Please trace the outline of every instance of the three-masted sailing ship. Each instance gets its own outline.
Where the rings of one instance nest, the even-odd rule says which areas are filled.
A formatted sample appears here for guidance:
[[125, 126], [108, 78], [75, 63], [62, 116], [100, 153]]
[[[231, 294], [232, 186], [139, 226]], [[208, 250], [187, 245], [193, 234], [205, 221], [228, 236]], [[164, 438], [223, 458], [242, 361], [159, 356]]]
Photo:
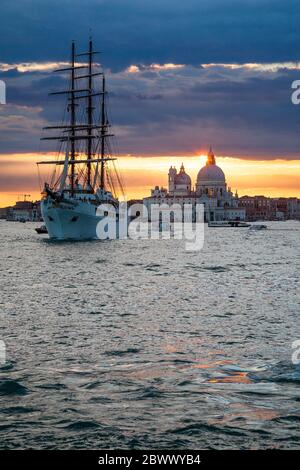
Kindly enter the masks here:
[[[94, 56], [99, 53], [93, 50], [93, 44], [91, 39], [87, 52], [77, 54], [75, 50], [75, 42], [72, 43], [71, 62], [68, 67], [54, 71], [69, 75], [69, 84], [68, 89], [51, 93], [55, 95], [65, 95], [65, 118], [60, 125], [44, 127], [47, 131], [52, 130], [56, 131], [56, 135], [44, 137], [40, 140], [53, 140], [58, 142], [57, 160], [51, 161], [42, 161], [37, 164], [55, 165], [50, 181], [45, 183], [42, 195], [41, 208], [44, 221], [50, 238], [59, 239], [98, 239], [97, 226], [102, 217], [107, 216], [107, 213], [99, 214], [98, 207], [102, 204], [118, 207], [117, 187], [123, 192], [121, 180], [114, 163], [116, 159], [112, 150], [111, 134], [107, 111], [107, 95], [104, 71], [94, 60]], [[84, 58], [88, 59], [84, 62], [77, 62]]]

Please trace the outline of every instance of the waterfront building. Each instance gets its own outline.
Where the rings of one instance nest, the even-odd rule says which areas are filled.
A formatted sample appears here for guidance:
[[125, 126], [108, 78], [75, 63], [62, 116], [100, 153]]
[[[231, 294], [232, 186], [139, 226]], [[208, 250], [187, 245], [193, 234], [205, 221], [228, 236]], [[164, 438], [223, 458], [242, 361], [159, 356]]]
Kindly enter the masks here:
[[41, 221], [42, 219], [40, 207], [40, 201], [33, 202], [24, 200], [25, 201], [19, 201], [12, 207], [7, 208], [6, 217], [8, 221]]
[[178, 204], [183, 208], [185, 204], [191, 204], [193, 208], [193, 218], [195, 221], [195, 208], [197, 204], [204, 204], [204, 217], [206, 222], [214, 221], [233, 220], [245, 220], [246, 216], [246, 212], [245, 208], [240, 206], [238, 195], [232, 193], [231, 188], [227, 186], [225, 175], [221, 168], [217, 165], [215, 155], [210, 147], [207, 157], [206, 165], [199, 170], [194, 189], [190, 177], [186, 172], [183, 163], [178, 173], [176, 168], [171, 165], [168, 175], [168, 189], [156, 187], [151, 190], [151, 196], [142, 199], [150, 214], [151, 204], [166, 204], [170, 206], [174, 204]]
[[5, 208], [0, 208], [0, 219], [6, 219], [7, 217], [8, 210], [11, 208], [8, 207], [3, 207]]
[[290, 220], [288, 219], [300, 220], [300, 199], [295, 198], [272, 198], [260, 195], [258, 196], [243, 196], [239, 198], [239, 203], [241, 207], [245, 208], [246, 212], [246, 219], [250, 221], [265, 220]]

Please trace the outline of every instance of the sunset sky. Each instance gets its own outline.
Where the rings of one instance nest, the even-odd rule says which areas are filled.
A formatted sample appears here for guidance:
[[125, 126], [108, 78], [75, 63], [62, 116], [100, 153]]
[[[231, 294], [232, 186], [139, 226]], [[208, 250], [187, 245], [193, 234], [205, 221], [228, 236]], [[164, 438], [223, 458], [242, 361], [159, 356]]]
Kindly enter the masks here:
[[10, 204], [26, 193], [33, 199], [39, 199], [39, 181], [35, 163], [46, 153], [52, 153], [56, 150], [39, 142], [43, 126], [53, 124], [61, 119], [62, 103], [59, 98], [48, 97], [48, 91], [64, 88], [64, 75], [51, 73], [68, 62], [71, 39], [75, 40], [79, 49], [85, 49], [91, 29], [95, 45], [103, 52], [100, 59], [105, 67], [110, 95], [110, 115], [117, 141], [120, 168], [128, 198], [145, 196], [155, 184], [166, 186], [168, 169], [171, 164], [178, 166], [183, 162], [194, 183], [198, 171], [205, 162], [204, 156], [211, 143], [217, 156], [217, 162], [225, 172], [228, 184], [241, 195], [300, 196], [300, 107], [291, 103], [291, 83], [300, 79], [299, 48], [300, 38], [298, 1], [292, 0], [231, 0], [188, 0], [184, 2], [177, 0], [98, 0], [74, 1], [2, 0], [1, 12], [4, 21], [0, 31], [0, 79], [5, 81], [7, 89], [7, 105], [0, 105], [0, 207]]

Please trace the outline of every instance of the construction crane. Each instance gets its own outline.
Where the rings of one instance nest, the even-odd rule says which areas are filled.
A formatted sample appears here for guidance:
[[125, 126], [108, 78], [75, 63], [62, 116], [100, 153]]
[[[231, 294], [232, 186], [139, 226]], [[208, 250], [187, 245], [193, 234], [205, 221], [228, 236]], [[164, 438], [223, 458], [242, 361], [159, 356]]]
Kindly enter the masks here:
[[27, 196], [28, 198], [32, 196], [29, 194], [18, 194], [18, 199], [20, 202], [20, 197], [23, 197], [23, 201], [26, 202], [27, 200]]

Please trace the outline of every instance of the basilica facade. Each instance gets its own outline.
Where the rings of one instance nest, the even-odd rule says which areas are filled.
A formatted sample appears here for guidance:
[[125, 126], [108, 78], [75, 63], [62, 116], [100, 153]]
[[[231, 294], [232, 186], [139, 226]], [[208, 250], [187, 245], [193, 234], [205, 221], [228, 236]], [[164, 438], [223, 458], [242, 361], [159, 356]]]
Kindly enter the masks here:
[[149, 211], [151, 204], [166, 204], [170, 206], [173, 204], [179, 204], [183, 207], [186, 204], [191, 204], [195, 210], [196, 204], [204, 204], [204, 216], [206, 222], [216, 221], [237, 220], [245, 220], [246, 214], [245, 208], [240, 206], [237, 192], [234, 196], [231, 189], [227, 187], [226, 179], [223, 171], [216, 163], [216, 159], [211, 147], [207, 156], [206, 165], [199, 170], [194, 188], [190, 176], [186, 173], [183, 163], [178, 173], [176, 168], [171, 165], [168, 175], [168, 189], [156, 187], [151, 190], [151, 196], [143, 199], [143, 201]]

